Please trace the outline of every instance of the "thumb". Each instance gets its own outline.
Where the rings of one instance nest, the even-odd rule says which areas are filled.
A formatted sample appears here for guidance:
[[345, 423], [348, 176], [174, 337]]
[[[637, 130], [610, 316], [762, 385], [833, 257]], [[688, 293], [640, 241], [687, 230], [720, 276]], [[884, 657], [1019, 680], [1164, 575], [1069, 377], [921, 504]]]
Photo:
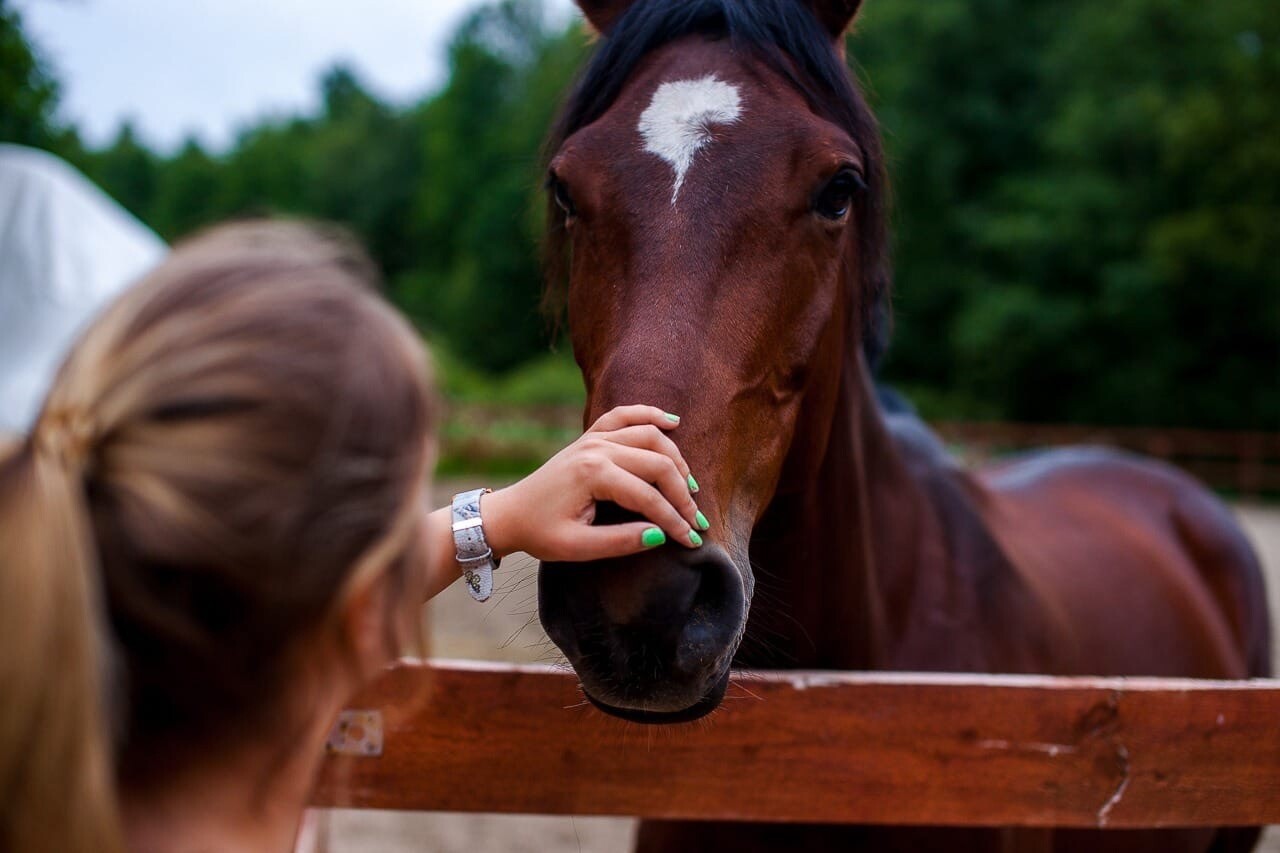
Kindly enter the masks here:
[[655, 549], [667, 541], [666, 535], [656, 526], [649, 522], [637, 521], [626, 523], [583, 527], [575, 532], [572, 543], [563, 559], [571, 562], [598, 560], [625, 556]]

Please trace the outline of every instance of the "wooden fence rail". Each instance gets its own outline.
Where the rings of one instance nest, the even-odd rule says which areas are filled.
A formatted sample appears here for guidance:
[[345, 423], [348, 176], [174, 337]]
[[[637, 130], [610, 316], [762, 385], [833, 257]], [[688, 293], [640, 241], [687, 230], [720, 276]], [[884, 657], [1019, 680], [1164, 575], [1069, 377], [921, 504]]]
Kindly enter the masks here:
[[723, 708], [704, 721], [662, 729], [624, 723], [587, 707], [571, 673], [543, 667], [438, 662], [400, 665], [371, 687], [353, 707], [367, 712], [347, 735], [362, 755], [329, 755], [313, 803], [330, 807], [918, 825], [1120, 827], [1280, 824], [1280, 681], [1222, 682], [1167, 680], [794, 672], [736, 676]]

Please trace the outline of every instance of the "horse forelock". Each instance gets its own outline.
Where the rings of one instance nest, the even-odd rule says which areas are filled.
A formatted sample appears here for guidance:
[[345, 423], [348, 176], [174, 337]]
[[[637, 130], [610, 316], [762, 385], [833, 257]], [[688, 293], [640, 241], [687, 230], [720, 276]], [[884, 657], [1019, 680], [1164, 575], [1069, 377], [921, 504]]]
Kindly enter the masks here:
[[[567, 99], [548, 140], [546, 155], [548, 162], [571, 135], [600, 118], [617, 101], [640, 62], [654, 50], [689, 35], [729, 39], [735, 48], [770, 67], [803, 95], [814, 112], [845, 130], [861, 149], [868, 188], [857, 200], [859, 258], [855, 274], [861, 317], [863, 353], [874, 368], [887, 348], [891, 316], [889, 305], [891, 275], [887, 231], [888, 185], [877, 123], [821, 23], [801, 0], [637, 0], [602, 38]], [[557, 321], [562, 313], [567, 282], [568, 234], [553, 198], [549, 196], [544, 249], [545, 285], [543, 305]]]

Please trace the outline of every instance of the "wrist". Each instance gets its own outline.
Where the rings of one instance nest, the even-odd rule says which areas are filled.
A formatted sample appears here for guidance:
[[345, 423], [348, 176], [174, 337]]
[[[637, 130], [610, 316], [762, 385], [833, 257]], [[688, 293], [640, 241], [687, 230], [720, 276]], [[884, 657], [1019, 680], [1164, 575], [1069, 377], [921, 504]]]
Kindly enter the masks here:
[[519, 516], [518, 507], [513, 505], [510, 487], [496, 490], [484, 496], [481, 501], [481, 512], [485, 537], [495, 556], [500, 559], [520, 550], [518, 533], [513, 529]]

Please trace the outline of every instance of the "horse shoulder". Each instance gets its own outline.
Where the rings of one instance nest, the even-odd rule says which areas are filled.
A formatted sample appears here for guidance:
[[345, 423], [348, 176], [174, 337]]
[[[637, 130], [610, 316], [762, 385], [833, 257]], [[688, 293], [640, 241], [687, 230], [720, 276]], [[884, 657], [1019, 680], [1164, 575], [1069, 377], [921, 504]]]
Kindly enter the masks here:
[[[1104, 658], [1138, 674], [1199, 675], [1209, 677], [1239, 677], [1268, 664], [1265, 649], [1269, 641], [1260, 567], [1242, 531], [1222, 502], [1189, 475], [1167, 464], [1111, 449], [1082, 447], [1044, 451], [989, 466], [977, 475], [991, 495], [990, 514], [993, 531], [1022, 570], [1035, 578], [1050, 599], [1058, 602], [1081, 645], [1083, 658]], [[1182, 654], [1159, 654], [1157, 646], [1176, 646]], [[1117, 646], [1131, 651], [1128, 664], [1113, 652]]]

